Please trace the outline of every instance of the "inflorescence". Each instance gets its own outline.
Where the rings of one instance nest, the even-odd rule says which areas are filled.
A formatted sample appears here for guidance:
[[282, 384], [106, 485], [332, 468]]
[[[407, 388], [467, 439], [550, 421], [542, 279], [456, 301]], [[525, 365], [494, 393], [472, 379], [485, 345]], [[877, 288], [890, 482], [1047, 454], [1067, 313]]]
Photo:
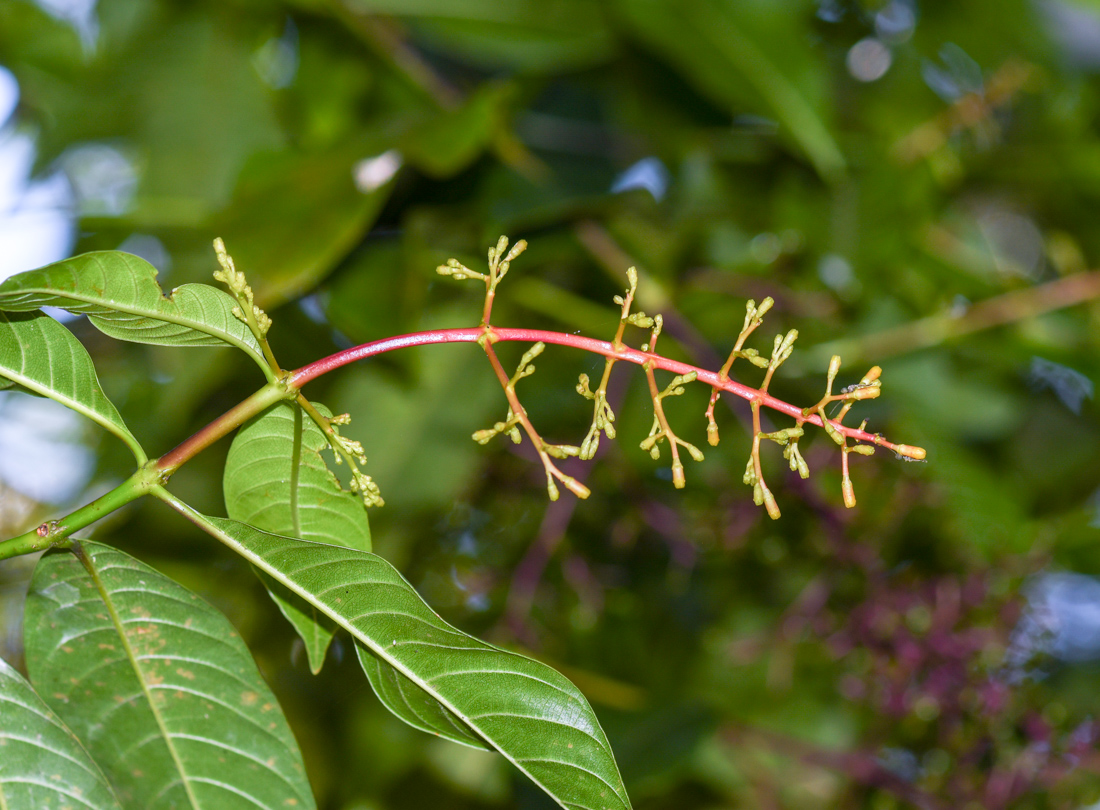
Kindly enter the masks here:
[[[627, 270], [628, 287], [624, 295], [613, 298], [620, 309], [619, 321], [599, 384], [593, 391], [590, 376], [581, 373], [576, 391], [593, 403], [593, 417], [587, 434], [579, 446], [549, 444], [537, 433], [516, 393], [516, 383], [534, 372], [533, 360], [546, 348], [543, 342], [536, 343], [523, 356], [513, 376], [507, 375], [493, 347], [498, 338], [490, 321], [496, 290], [512, 263], [527, 246], [522, 239], [509, 249], [504, 235], [488, 253], [488, 273], [473, 271], [452, 258], [436, 272], [459, 280], [480, 279], [486, 287], [479, 342], [504, 390], [509, 407], [505, 419], [472, 435], [482, 445], [503, 433], [519, 444], [525, 431], [545, 467], [549, 497], [558, 500], [558, 482], [583, 499], [590, 490], [557, 467], [553, 460], [574, 457], [586, 460], [594, 457], [602, 436], [615, 439], [615, 415], [606, 395], [612, 367], [629, 352], [631, 361], [640, 363], [646, 376], [653, 408], [653, 427], [639, 445], [656, 460], [663, 442], [670, 452], [674, 487], [685, 487], [686, 478], [680, 452], [681, 448], [697, 462], [705, 458], [699, 448], [679, 437], [670, 426], [662, 404], [666, 398], [683, 394], [686, 386], [705, 376], [713, 388], [705, 414], [709, 445], [716, 446], [720, 439], [713, 409], [728, 382], [731, 367], [738, 358], [766, 371], [758, 389], [739, 386], [737, 392], [749, 401], [752, 413], [753, 444], [742, 481], [753, 489], [754, 503], [764, 506], [774, 520], [781, 513], [761, 471], [760, 447], [763, 440], [780, 445], [792, 471], [807, 479], [810, 470], [797, 445], [806, 424], [820, 425], [842, 451], [842, 489], [845, 506], [852, 508], [856, 502], [848, 465], [849, 454], [872, 455], [876, 445], [885, 446], [906, 460], [925, 460], [923, 448], [890, 443], [877, 434], [866, 434], [866, 421], [855, 430], [842, 424], [854, 402], [879, 397], [881, 368], [874, 366], [859, 382], [833, 394], [832, 389], [842, 361], [838, 355], [831, 358], [825, 394], [818, 403], [800, 411], [784, 404], [782, 409], [794, 415], [795, 426], [767, 433], [761, 429], [760, 406], [777, 407], [767, 391], [775, 372], [791, 355], [798, 330], [775, 336], [770, 358], [744, 345], [774, 303], [771, 298], [747, 302], [745, 321], [729, 357], [716, 374], [697, 369], [677, 374], [662, 390], [656, 382], [655, 371], [661, 358], [656, 349], [663, 324], [662, 316], [631, 311], [638, 285], [638, 272], [632, 267]], [[639, 347], [644, 359], [639, 360], [622, 339], [627, 326], [649, 330], [649, 339]], [[832, 418], [827, 415], [826, 406], [840, 402], [840, 409]]]

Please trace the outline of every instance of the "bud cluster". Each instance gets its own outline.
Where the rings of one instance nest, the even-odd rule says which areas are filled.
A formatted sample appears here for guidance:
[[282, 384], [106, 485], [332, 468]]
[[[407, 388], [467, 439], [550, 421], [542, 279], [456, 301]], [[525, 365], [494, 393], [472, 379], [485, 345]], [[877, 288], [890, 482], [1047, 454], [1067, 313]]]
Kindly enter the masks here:
[[[615, 415], [606, 395], [612, 367], [623, 358], [643, 366], [653, 406], [653, 424], [639, 447], [657, 459], [662, 441], [669, 446], [673, 484], [682, 489], [686, 480], [680, 456], [681, 447], [696, 461], [703, 461], [703, 452], [674, 433], [665, 414], [664, 400], [684, 394], [687, 385], [702, 379], [713, 388], [706, 412], [708, 442], [714, 447], [720, 442], [714, 408], [722, 392], [732, 390], [749, 401], [753, 419], [753, 443], [743, 479], [753, 490], [754, 503], [764, 506], [773, 520], [781, 515], [775, 499], [764, 480], [760, 455], [761, 442], [768, 441], [780, 446], [791, 471], [806, 479], [811, 472], [797, 445], [808, 424], [819, 425], [842, 450], [842, 490], [846, 507], [855, 506], [854, 490], [849, 474], [849, 454], [871, 455], [879, 444], [908, 459], [924, 460], [924, 449], [890, 443], [878, 434], [867, 434], [866, 423], [855, 429], [842, 424], [853, 403], [879, 397], [881, 368], [874, 366], [859, 382], [832, 393], [842, 360], [835, 355], [829, 365], [825, 394], [818, 403], [800, 411], [766, 393], [776, 371], [791, 355], [799, 333], [794, 329], [774, 337], [770, 358], [743, 344], [758, 329], [774, 303], [771, 298], [747, 302], [744, 323], [726, 362], [717, 373], [699, 369], [678, 373], [662, 390], [655, 379], [656, 368], [684, 367], [666, 360], [657, 353], [657, 343], [663, 327], [663, 316], [631, 311], [638, 285], [638, 272], [633, 266], [627, 270], [628, 287], [624, 295], [613, 296], [620, 309], [619, 324], [613, 340], [599, 350], [606, 358], [603, 376], [594, 391], [588, 374], [581, 374], [575, 390], [594, 404], [591, 426], [580, 446], [548, 444], [537, 434], [516, 394], [516, 382], [534, 372], [533, 360], [546, 348], [540, 341], [524, 354], [514, 375], [507, 377], [492, 345], [499, 337], [489, 322], [496, 286], [527, 243], [520, 241], [508, 251], [508, 240], [503, 235], [489, 251], [488, 274], [473, 271], [452, 258], [437, 271], [460, 280], [477, 278], [486, 282], [486, 294], [479, 343], [484, 349], [503, 388], [510, 407], [504, 420], [472, 435], [482, 445], [503, 433], [519, 444], [525, 431], [544, 464], [551, 500], [558, 497], [557, 481], [581, 497], [589, 495], [586, 487], [560, 471], [551, 459], [575, 456], [587, 461], [596, 455], [601, 435], [615, 439]], [[764, 379], [757, 389], [732, 382], [729, 371], [738, 358], [764, 370]], [[790, 412], [795, 418], [795, 426], [766, 433], [761, 427], [761, 405]], [[649, 340], [640, 346], [640, 352], [629, 348], [622, 340], [627, 326], [650, 330]], [[840, 402], [838, 412], [830, 418], [825, 407]]]

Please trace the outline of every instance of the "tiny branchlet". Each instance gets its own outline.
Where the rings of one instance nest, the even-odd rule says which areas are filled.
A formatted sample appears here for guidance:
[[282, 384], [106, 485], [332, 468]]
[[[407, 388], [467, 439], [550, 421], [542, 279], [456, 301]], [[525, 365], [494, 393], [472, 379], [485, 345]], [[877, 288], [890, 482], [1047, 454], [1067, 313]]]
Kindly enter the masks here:
[[[700, 462], [704, 459], [702, 452], [692, 444], [681, 439], [672, 431], [664, 412], [663, 401], [666, 397], [682, 395], [685, 391], [684, 385], [695, 381], [698, 375], [695, 371], [675, 376], [663, 391], [658, 392], [652, 362], [643, 365], [654, 409], [654, 419], [649, 434], [640, 444], [641, 449], [646, 450], [655, 461], [660, 455], [658, 446], [661, 441], [668, 441], [672, 462], [673, 483], [676, 488], [683, 488], [686, 484], [683, 465], [679, 456], [679, 446], [684, 447], [695, 461]], [[658, 313], [652, 320], [653, 325], [649, 342], [642, 347], [642, 351], [655, 353], [657, 340], [663, 325], [663, 318]]]
[[536, 371], [532, 362], [545, 348], [545, 344], [539, 341], [523, 355], [515, 373], [510, 377], [506, 374], [493, 346], [495, 339], [490, 322], [492, 308], [497, 286], [507, 273], [512, 261], [526, 249], [527, 243], [521, 239], [508, 250], [508, 239], [502, 235], [495, 246], [488, 250], [488, 274], [475, 273], [453, 259], [436, 269], [439, 274], [452, 276], [460, 280], [475, 278], [484, 281], [486, 289], [481, 326], [483, 332], [477, 342], [482, 346], [503, 388], [509, 407], [505, 420], [497, 423], [491, 428], [473, 433], [473, 439], [483, 445], [500, 433], [507, 434], [515, 444], [522, 442], [520, 427], [528, 435], [544, 466], [550, 500], [557, 500], [559, 496], [558, 482], [582, 499], [591, 493], [582, 483], [561, 471], [553, 460], [580, 455], [581, 448], [571, 445], [557, 445], [546, 442], [539, 434], [531, 422], [516, 393], [516, 382]]
[[[580, 458], [586, 460], [592, 459], [598, 450], [601, 433], [612, 441], [616, 435], [614, 427], [615, 415], [607, 400], [607, 390], [612, 368], [617, 360], [613, 356], [608, 356], [599, 386], [594, 393], [589, 388], [589, 377], [585, 374], [581, 374], [577, 388], [578, 393], [594, 402], [593, 418], [591, 426], [581, 446]], [[615, 296], [614, 300], [620, 307], [620, 321], [612, 343], [613, 347], [620, 348], [624, 346], [622, 339], [626, 326], [631, 325], [642, 328], [652, 328], [655, 321], [643, 312], [630, 313], [638, 283], [638, 276], [635, 267], [629, 267], [627, 273], [629, 286], [625, 296]]]
[[[686, 481], [680, 448], [700, 462], [704, 455], [695, 445], [679, 437], [671, 428], [663, 406], [666, 398], [683, 394], [688, 383], [701, 382], [713, 388], [706, 411], [708, 444], [715, 446], [720, 442], [714, 407], [723, 391], [737, 394], [748, 401], [752, 412], [753, 442], [743, 479], [753, 490], [754, 503], [764, 506], [772, 519], [780, 517], [780, 509], [764, 478], [759, 447], [766, 440], [780, 446], [791, 471], [806, 479], [811, 473], [797, 445], [808, 423], [820, 427], [841, 448], [842, 492], [845, 505], [851, 508], [856, 502], [849, 471], [849, 454], [872, 455], [876, 445], [886, 447], [905, 460], [924, 460], [923, 448], [889, 442], [880, 435], [866, 432], [866, 421], [855, 429], [842, 423], [854, 403], [879, 396], [881, 368], [873, 367], [859, 382], [833, 394], [832, 389], [841, 364], [840, 356], [834, 356], [829, 366], [825, 395], [812, 407], [799, 409], [773, 397], [767, 392], [776, 371], [791, 356], [798, 333], [796, 329], [775, 336], [770, 357], [764, 358], [756, 349], [744, 347], [747, 340], [761, 325], [774, 300], [747, 301], [745, 321], [726, 362], [715, 372], [668, 360], [656, 352], [663, 316], [631, 311], [638, 285], [636, 268], [627, 269], [628, 286], [625, 295], [613, 297], [620, 310], [619, 325], [609, 344], [555, 333], [495, 328], [490, 321], [497, 286], [527, 243], [519, 241], [508, 251], [508, 240], [502, 236], [488, 254], [488, 273], [474, 272], [453, 258], [436, 271], [459, 280], [478, 279], [486, 284], [482, 318], [476, 340], [483, 348], [504, 391], [509, 406], [506, 418], [491, 428], [474, 433], [473, 438], [483, 445], [499, 434], [507, 434], [516, 444], [522, 441], [521, 429], [528, 435], [545, 467], [550, 499], [557, 500], [559, 482], [583, 499], [590, 491], [558, 468], [552, 460], [575, 456], [587, 461], [597, 453], [601, 436], [616, 438], [615, 415], [606, 397], [612, 367], [623, 359], [641, 366], [646, 376], [654, 412], [652, 427], [639, 446], [655, 459], [660, 457], [660, 443], [668, 443], [674, 487], [682, 488]], [[587, 373], [580, 376], [576, 391], [594, 404], [591, 425], [580, 446], [549, 444], [538, 435], [516, 393], [516, 382], [534, 372], [532, 362], [546, 347], [542, 339], [526, 352], [512, 377], [506, 374], [493, 347], [497, 341], [522, 339], [520, 335], [541, 335], [552, 342], [598, 351], [606, 357], [604, 371], [595, 390]], [[760, 387], [753, 388], [732, 380], [728, 374], [737, 358], [765, 371]], [[793, 427], [767, 432], [761, 428], [760, 407], [782, 411], [796, 419]], [[623, 341], [627, 325], [649, 330], [649, 339], [636, 351]], [[658, 385], [655, 370], [672, 371], [675, 376], [663, 389]], [[840, 402], [838, 412], [830, 418], [825, 407]]]

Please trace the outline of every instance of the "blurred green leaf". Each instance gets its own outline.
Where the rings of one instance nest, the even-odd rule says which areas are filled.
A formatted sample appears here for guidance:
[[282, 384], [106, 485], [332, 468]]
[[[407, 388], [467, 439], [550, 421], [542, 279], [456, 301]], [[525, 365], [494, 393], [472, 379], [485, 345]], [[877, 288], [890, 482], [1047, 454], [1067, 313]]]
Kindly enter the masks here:
[[403, 140], [402, 149], [411, 162], [430, 176], [438, 178], [451, 176], [466, 168], [486, 148], [503, 125], [505, 108], [514, 93], [511, 85], [500, 83], [484, 83], [457, 109], [443, 111], [420, 124]]
[[268, 307], [305, 294], [321, 281], [366, 233], [388, 199], [394, 185], [389, 178], [361, 191], [355, 184], [356, 162], [378, 157], [386, 151], [372, 138], [314, 155], [283, 154], [258, 156], [244, 171], [230, 206], [212, 219], [209, 227], [222, 236], [239, 269], [247, 273], [260, 303]]
[[[765, 2], [733, 3], [716, 0], [619, 0], [616, 6], [623, 17], [647, 44], [680, 68], [692, 83], [736, 114], [741, 111], [772, 115], [783, 125], [786, 136], [800, 148], [824, 179], [836, 182], [846, 173], [846, 161], [827, 120], [829, 100], [821, 80], [825, 71], [809, 46], [804, 2], [777, 5]], [[766, 106], [762, 110], [745, 109], [753, 94]]]
[[492, 0], [416, 0], [412, 2], [397, 0], [356, 0], [355, 7], [369, 13], [396, 16], [409, 22], [419, 37], [434, 47], [454, 51], [474, 63], [490, 69], [503, 68], [538, 74], [582, 69], [603, 63], [615, 55], [616, 44], [601, 5], [579, 0], [522, 0], [501, 4]]

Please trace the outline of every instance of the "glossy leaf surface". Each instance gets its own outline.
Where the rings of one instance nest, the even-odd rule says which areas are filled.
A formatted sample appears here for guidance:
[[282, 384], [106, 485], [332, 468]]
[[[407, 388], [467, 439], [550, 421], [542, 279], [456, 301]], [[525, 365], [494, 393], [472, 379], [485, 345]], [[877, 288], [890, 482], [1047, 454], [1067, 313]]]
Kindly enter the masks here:
[[26, 607], [25, 638], [27, 660], [32, 682], [100, 764], [125, 806], [153, 810], [172, 808], [308, 808], [314, 805], [297, 746], [276, 701], [244, 645], [226, 618], [190, 591], [120, 551], [90, 542], [82, 544], [87, 568], [70, 552], [45, 555], [35, 570]]
[[257, 566], [327, 614], [373, 654], [407, 678], [402, 689], [414, 685], [466, 726], [471, 736], [480, 737], [515, 764], [563, 807], [608, 810], [631, 806], [606, 737], [586, 699], [568, 679], [540, 662], [500, 649], [462, 633], [439, 618], [393, 566], [377, 555], [272, 535], [234, 521], [204, 517], [179, 504], [177, 508]]
[[0, 286], [0, 310], [23, 311], [52, 306], [87, 315], [95, 326], [111, 337], [134, 342], [170, 346], [233, 346], [247, 352], [261, 367], [266, 369], [258, 343], [246, 325], [231, 313], [236, 304], [229, 294], [206, 284], [185, 284], [165, 296], [158, 282], [156, 269], [142, 258], [116, 251], [103, 251], [85, 254], [11, 277]]
[[390, 711], [409, 725], [431, 734], [435, 734], [458, 743], [482, 749], [489, 747], [460, 717], [423, 689], [413, 680], [399, 670], [388, 664], [368, 648], [357, 643], [356, 650], [360, 663], [377, 696]]
[[[342, 489], [320, 453], [329, 447], [326, 437], [297, 404], [279, 403], [242, 427], [235, 437], [227, 459], [223, 483], [227, 514], [233, 519], [276, 534], [371, 551], [371, 538], [365, 506], [358, 496]], [[312, 670], [319, 671], [336, 627], [332, 621], [277, 582], [265, 576], [264, 581], [283, 614], [292, 623], [304, 641]], [[326, 407], [316, 405], [323, 416], [332, 416]]]
[[32, 392], [55, 400], [91, 419], [125, 442], [140, 463], [146, 461], [146, 456], [113, 404], [108, 400], [101, 387], [92, 361], [87, 351], [68, 329], [43, 313], [0, 313], [0, 390], [9, 386], [3, 384], [6, 380]]
[[103, 774], [75, 736], [37, 694], [26, 680], [4, 661], [0, 660], [0, 748], [0, 808], [34, 808], [38, 810], [60, 810], [64, 808], [86, 808], [90, 810], [118, 810], [120, 806]]

